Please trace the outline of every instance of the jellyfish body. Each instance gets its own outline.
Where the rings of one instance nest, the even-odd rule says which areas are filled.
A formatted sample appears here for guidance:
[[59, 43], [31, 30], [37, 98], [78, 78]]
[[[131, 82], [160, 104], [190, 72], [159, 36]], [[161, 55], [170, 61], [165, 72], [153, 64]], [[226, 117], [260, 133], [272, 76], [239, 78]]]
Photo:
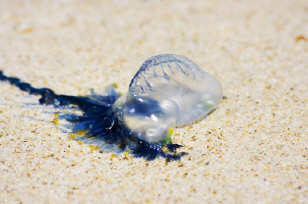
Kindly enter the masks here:
[[73, 125], [72, 129], [72, 133], [83, 132], [84, 135], [75, 139], [88, 143], [93, 142], [101, 148], [105, 147], [102, 143], [115, 146], [122, 151], [129, 149], [132, 154], [136, 157], [143, 157], [148, 160], [152, 160], [159, 156], [166, 158], [168, 160], [178, 160], [187, 153], [175, 151], [182, 145], [172, 144], [171, 137], [174, 127], [190, 123], [204, 116], [217, 107], [223, 96], [222, 87], [218, 80], [209, 74], [200, 69], [196, 64], [186, 57], [172, 54], [164, 54], [151, 57], [143, 63], [131, 81], [128, 92], [121, 96], [112, 88], [108, 90], [108, 95], [104, 96], [95, 94], [90, 96], [82, 96], [58, 95], [48, 88], [35, 88], [17, 78], [5, 76], [0, 70], [0, 80], [9, 82], [22, 90], [34, 95], [40, 95], [39, 104], [61, 106], [74, 105], [83, 111], [83, 115], [67, 114], [60, 115], [58, 119], [64, 119], [68, 121]]
[[144, 62], [132, 80], [130, 84], [128, 93], [120, 97], [114, 104], [114, 111], [117, 118], [123, 122], [136, 137], [149, 142], [170, 142], [170, 136], [176, 126], [178, 126], [190, 123], [207, 114], [219, 104], [223, 96], [221, 83], [216, 78], [200, 69], [196, 64], [186, 57], [172, 54], [159, 55], [154, 56]]

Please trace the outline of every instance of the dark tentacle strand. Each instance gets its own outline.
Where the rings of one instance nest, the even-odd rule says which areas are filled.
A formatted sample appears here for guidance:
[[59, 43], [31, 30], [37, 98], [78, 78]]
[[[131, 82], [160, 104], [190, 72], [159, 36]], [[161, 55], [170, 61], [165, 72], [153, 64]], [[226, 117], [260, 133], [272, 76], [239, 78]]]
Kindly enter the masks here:
[[[65, 106], [70, 105], [75, 105], [83, 111], [83, 115], [80, 116], [72, 114], [67, 114], [57, 117], [60, 119], [64, 119], [74, 125], [73, 130], [76, 133], [80, 131], [85, 133], [81, 138], [89, 139], [93, 138], [98, 139], [112, 145], [116, 144], [119, 149], [123, 152], [127, 147], [135, 157], [142, 157], [148, 160], [153, 160], [157, 157], [161, 157], [165, 158], [169, 161], [178, 160], [187, 153], [177, 153], [176, 149], [182, 146], [177, 144], [172, 144], [150, 143], [133, 136], [123, 123], [117, 119], [114, 115], [112, 107], [114, 103], [120, 95], [113, 90], [110, 91], [110, 95], [106, 96], [95, 95], [78, 97], [79, 96], [61, 95], [57, 95], [53, 90], [46, 88], [40, 88], [38, 89], [33, 87], [28, 83], [23, 83], [19, 78], [5, 76], [1, 70], [0, 72], [0, 81], [7, 81], [21, 90], [27, 92], [32, 95], [38, 95], [42, 97], [39, 100], [40, 104], [45, 105]], [[164, 152], [164, 148], [168, 150]]]

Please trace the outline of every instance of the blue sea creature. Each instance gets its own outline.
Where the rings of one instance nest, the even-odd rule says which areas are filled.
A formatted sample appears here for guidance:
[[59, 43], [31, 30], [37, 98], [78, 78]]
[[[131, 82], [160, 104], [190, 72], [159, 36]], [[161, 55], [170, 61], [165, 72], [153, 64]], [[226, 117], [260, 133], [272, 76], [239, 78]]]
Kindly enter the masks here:
[[203, 71], [193, 62], [189, 59], [183, 56], [170, 54], [164, 54], [151, 57], [143, 63], [131, 82], [127, 93], [121, 96], [111, 87], [107, 96], [95, 95], [78, 97], [66, 95], [57, 95], [51, 89], [45, 88], [39, 89], [33, 88], [30, 84], [21, 82], [18, 78], [4, 76], [0, 70], [0, 80], [7, 81], [23, 90], [35, 95], [41, 95], [40, 103], [48, 105], [50, 104], [62, 106], [71, 105], [75, 105], [83, 111], [83, 115], [66, 114], [58, 117], [64, 119], [73, 124], [73, 132], [84, 132], [84, 138], [92, 138], [106, 144], [115, 145], [122, 151], [129, 149], [131, 153], [136, 157], [143, 157], [148, 160], [153, 160], [158, 156], [166, 158], [168, 160], [177, 160], [187, 153], [175, 151], [182, 145], [172, 144], [171, 137], [175, 127], [190, 123], [204, 116], [217, 107], [223, 97], [222, 87], [219, 81], [214, 77]]

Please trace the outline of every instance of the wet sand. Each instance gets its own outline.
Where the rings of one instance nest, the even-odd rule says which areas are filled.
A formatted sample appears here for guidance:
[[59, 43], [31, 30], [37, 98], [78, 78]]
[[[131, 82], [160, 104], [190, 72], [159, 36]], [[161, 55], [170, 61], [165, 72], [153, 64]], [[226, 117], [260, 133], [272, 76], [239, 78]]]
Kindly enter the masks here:
[[38, 97], [29, 95], [6, 83], [0, 81], [0, 203], [307, 203], [308, 197], [308, 1], [270, 1], [170, 1], [166, 2], [146, 1], [7, 1], [1, 0], [0, 5], [0, 68], [6, 75], [18, 77], [36, 87], [49, 87], [59, 94], [82, 95], [89, 94], [92, 88], [98, 93], [112, 83], [117, 83], [119, 92], [125, 93], [132, 78], [143, 62], [153, 55], [168, 53], [183, 55], [193, 60], [205, 71], [215, 76], [223, 84], [225, 99], [213, 113], [191, 124], [176, 128], [172, 141], [185, 146], [179, 150], [189, 154], [177, 162], [167, 162], [163, 158], [148, 162], [141, 158], [134, 158], [128, 154], [101, 153], [85, 144], [75, 141], [53, 124], [55, 108], [38, 104]]

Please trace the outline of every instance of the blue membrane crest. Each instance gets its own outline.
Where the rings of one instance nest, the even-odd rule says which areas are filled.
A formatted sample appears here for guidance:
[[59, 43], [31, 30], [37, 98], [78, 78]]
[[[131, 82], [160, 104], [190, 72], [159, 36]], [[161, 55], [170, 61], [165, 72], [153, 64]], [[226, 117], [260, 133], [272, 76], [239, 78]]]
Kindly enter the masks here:
[[[118, 94], [112, 85], [106, 91], [106, 95], [93, 94], [86, 96], [57, 95], [53, 90], [46, 88], [34, 88], [28, 83], [24, 83], [19, 78], [5, 76], [0, 70], [0, 81], [7, 81], [18, 88], [31, 94], [40, 96], [39, 103], [45, 105], [52, 105], [72, 112], [68, 114], [61, 114], [56, 120], [64, 120], [68, 123], [62, 126], [69, 128], [73, 134], [75, 139], [90, 144], [96, 144], [99, 148], [111, 150], [118, 152], [128, 151], [136, 157], [142, 157], [148, 160], [152, 160], [158, 157], [162, 157], [168, 160], [178, 160], [187, 153], [176, 151], [182, 146], [177, 144], [172, 144], [171, 136], [175, 127], [190, 123], [206, 115], [218, 106], [223, 97], [222, 87], [220, 83], [216, 78], [200, 69], [194, 62], [184, 56], [169, 54], [165, 54], [152, 57], [145, 61], [132, 79], [127, 93], [123, 95]], [[78, 108], [82, 113], [79, 115], [73, 114], [72, 108]]]

